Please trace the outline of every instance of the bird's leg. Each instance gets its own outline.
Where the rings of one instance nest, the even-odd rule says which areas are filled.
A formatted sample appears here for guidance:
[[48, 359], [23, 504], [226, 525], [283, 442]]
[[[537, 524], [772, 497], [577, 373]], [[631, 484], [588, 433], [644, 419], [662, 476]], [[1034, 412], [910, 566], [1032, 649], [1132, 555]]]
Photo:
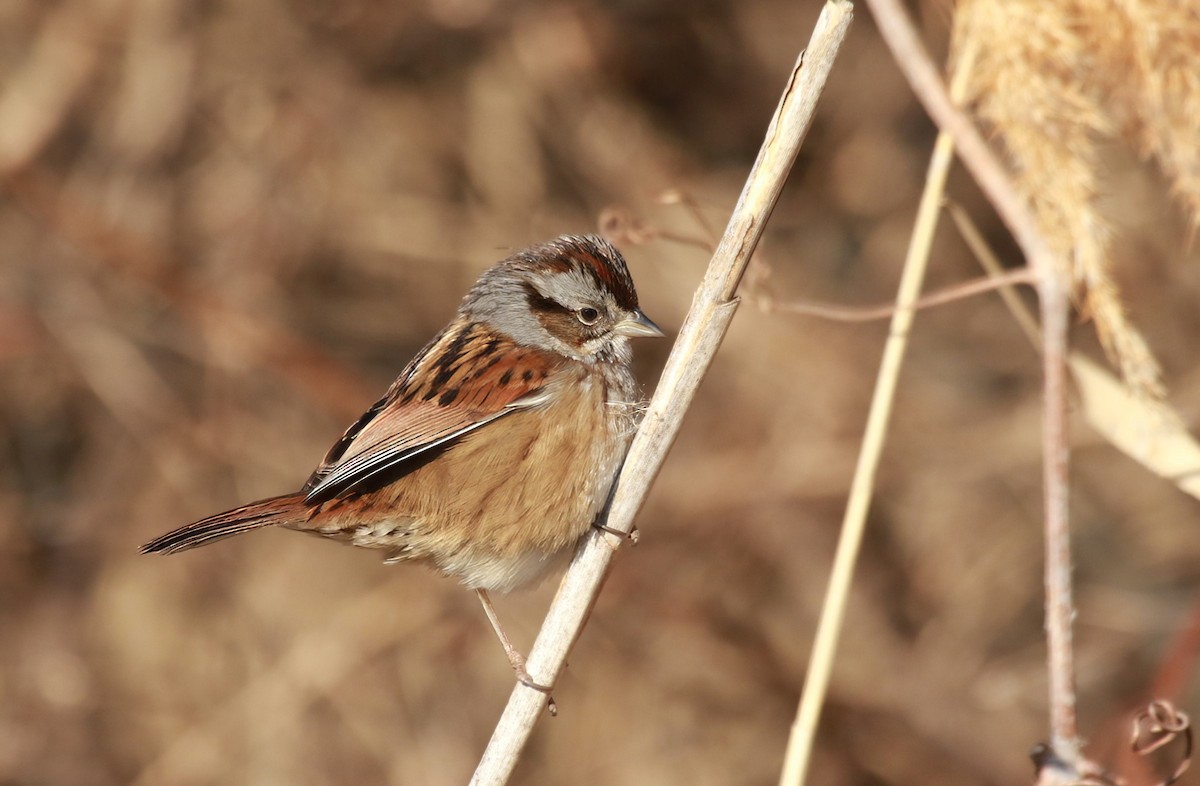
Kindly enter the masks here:
[[627, 532], [614, 528], [596, 521], [591, 525], [596, 529], [606, 533], [611, 534], [629, 541], [630, 545], [637, 545], [640, 537], [640, 533], [636, 526]]
[[[476, 589], [476, 593], [487, 616], [507, 656], [519, 682], [537, 691], [550, 695], [551, 688], [535, 682], [529, 674], [526, 668], [526, 658], [512, 644], [500, 623], [487, 591], [482, 589]], [[552, 697], [549, 706], [555, 706]]]

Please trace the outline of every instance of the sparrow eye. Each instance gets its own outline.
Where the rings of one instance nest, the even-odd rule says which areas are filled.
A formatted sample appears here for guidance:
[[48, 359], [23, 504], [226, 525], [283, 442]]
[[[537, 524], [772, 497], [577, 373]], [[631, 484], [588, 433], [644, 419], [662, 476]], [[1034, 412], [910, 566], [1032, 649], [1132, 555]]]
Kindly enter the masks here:
[[600, 313], [596, 308], [588, 307], [583, 307], [576, 312], [578, 320], [586, 326], [591, 326], [596, 324], [600, 318]]

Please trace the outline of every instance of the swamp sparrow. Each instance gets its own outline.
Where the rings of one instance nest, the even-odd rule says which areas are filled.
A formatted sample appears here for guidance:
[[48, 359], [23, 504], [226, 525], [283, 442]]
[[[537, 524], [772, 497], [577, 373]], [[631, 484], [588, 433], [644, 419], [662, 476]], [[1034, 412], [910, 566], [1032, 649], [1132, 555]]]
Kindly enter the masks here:
[[300, 491], [251, 503], [186, 525], [145, 544], [142, 553], [175, 553], [261, 527], [278, 526], [383, 551], [387, 562], [427, 563], [476, 591], [520, 681], [538, 689], [499, 624], [487, 591], [506, 592], [537, 579], [576, 544], [602, 510], [638, 420], [639, 395], [631, 367], [630, 337], [664, 335], [642, 312], [624, 259], [612, 245], [597, 236], [566, 236], [515, 254], [486, 270], [462, 302], [455, 318], [408, 364], [386, 393], [335, 444]]

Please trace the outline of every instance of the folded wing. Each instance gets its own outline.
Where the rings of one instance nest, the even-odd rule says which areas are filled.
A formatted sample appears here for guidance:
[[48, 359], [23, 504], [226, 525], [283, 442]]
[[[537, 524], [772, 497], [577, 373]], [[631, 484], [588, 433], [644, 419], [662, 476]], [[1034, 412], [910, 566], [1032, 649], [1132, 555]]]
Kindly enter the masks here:
[[386, 395], [355, 423], [332, 449], [304, 486], [305, 503], [315, 504], [348, 492], [424, 453], [446, 445], [510, 413], [539, 406], [549, 398], [547, 386], [562, 358], [540, 350], [522, 347], [486, 331], [480, 324], [452, 325], [412, 361]]

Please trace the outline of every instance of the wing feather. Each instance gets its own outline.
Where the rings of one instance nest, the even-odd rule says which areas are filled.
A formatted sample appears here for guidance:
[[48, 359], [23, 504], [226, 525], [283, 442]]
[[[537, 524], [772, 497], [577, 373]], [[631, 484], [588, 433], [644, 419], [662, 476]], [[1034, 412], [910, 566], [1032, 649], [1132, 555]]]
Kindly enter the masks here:
[[311, 504], [335, 497], [432, 449], [444, 446], [510, 413], [539, 406], [548, 398], [547, 383], [563, 359], [544, 351], [521, 346], [496, 336], [477, 323], [451, 325], [412, 361], [386, 395], [346, 432], [304, 486], [305, 502]]

